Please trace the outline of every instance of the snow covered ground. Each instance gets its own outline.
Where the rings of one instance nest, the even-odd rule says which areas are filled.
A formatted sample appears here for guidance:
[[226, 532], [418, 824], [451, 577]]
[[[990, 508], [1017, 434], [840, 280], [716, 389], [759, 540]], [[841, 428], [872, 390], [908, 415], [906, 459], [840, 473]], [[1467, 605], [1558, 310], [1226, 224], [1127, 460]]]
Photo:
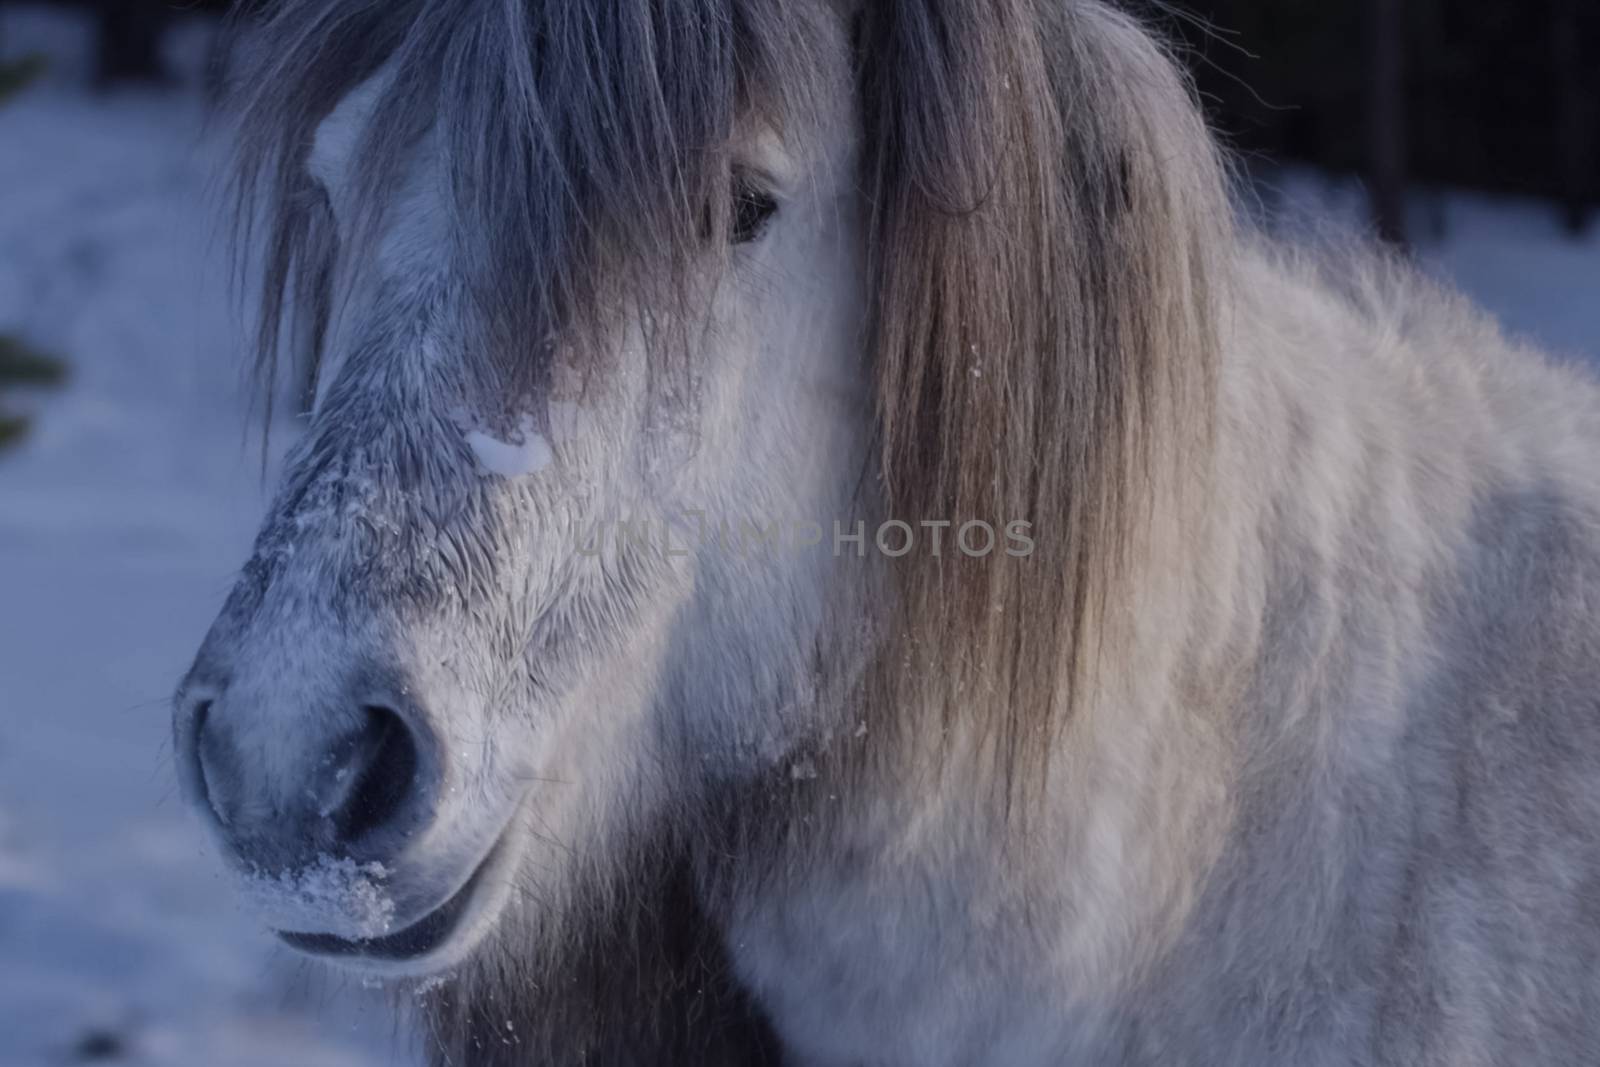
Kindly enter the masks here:
[[[126, 91], [95, 99], [76, 87], [86, 62], [87, 38], [76, 20], [32, 11], [20, 22], [8, 9], [0, 33], [9, 52], [46, 44], [57, 60], [47, 81], [0, 111], [0, 328], [69, 359], [72, 380], [59, 392], [33, 399], [36, 427], [23, 446], [0, 457], [0, 1067], [99, 1061], [179, 1067], [329, 1067], [413, 1062], [377, 996], [290, 957], [246, 915], [176, 797], [168, 743], [169, 695], [247, 552], [264, 493], [254, 435], [242, 433], [238, 322], [231, 309], [213, 214], [217, 150], [202, 139], [202, 110], [195, 92]], [[193, 71], [205, 27], [190, 26], [184, 53]]]
[[[84, 27], [67, 15], [0, 8], [0, 41], [10, 53], [45, 45], [57, 58], [51, 79], [0, 113], [0, 325], [71, 361], [69, 386], [33, 401], [38, 425], [24, 446], [0, 457], [0, 1067], [98, 1061], [192, 1067], [414, 1063], [377, 996], [289, 958], [244, 913], [176, 798], [168, 748], [168, 695], [246, 552], [263, 494], [257, 454], [241, 423], [238, 322], [231, 312], [209, 206], [217, 152], [203, 139], [196, 93], [122, 91], [97, 99], [77, 88], [88, 63]], [[1600, 240], [1562, 241], [1549, 208], [1461, 196], [1443, 202], [1452, 237], [1421, 254], [1520, 332], [1566, 352], [1600, 358]], [[1282, 201], [1291, 212], [1348, 214], [1356, 208], [1349, 185], [1298, 173], [1282, 180]], [[175, 42], [191, 73], [204, 49], [205, 25], [194, 24]]]

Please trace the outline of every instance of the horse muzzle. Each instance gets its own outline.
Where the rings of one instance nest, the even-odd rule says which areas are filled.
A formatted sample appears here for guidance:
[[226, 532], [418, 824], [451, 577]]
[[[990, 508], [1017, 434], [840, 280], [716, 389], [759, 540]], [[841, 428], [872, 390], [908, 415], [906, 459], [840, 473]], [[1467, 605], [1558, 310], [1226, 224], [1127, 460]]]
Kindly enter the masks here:
[[445, 744], [424, 707], [411, 694], [415, 688], [366, 668], [329, 684], [311, 668], [298, 678], [287, 668], [216, 670], [212, 664], [183, 683], [175, 711], [175, 742], [184, 794], [211, 831], [258, 912], [287, 945], [369, 973], [414, 974], [438, 969], [459, 959], [472, 929], [482, 926], [504, 892], [513, 846], [505, 840], [509, 816], [492, 828], [450, 810], [443, 794], [460, 790], [449, 782]]

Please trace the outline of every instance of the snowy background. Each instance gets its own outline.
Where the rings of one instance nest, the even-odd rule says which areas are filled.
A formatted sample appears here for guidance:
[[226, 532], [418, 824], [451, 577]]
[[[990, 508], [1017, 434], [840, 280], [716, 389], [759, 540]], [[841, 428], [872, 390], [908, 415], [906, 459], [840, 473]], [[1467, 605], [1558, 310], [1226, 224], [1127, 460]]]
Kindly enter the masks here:
[[[230, 301], [222, 228], [216, 222], [219, 150], [206, 137], [198, 77], [210, 26], [196, 21], [173, 33], [174, 66], [192, 87], [92, 95], [85, 89], [92, 49], [87, 26], [69, 12], [0, 7], [0, 39], [8, 55], [44, 50], [52, 59], [47, 77], [0, 111], [0, 328], [66, 360], [71, 376], [65, 387], [27, 399], [35, 424], [24, 444], [0, 455], [0, 1067], [97, 1062], [195, 1067], [310, 1067], [415, 1063], [378, 995], [293, 958], [250, 921], [177, 797], [170, 753], [168, 699], [246, 554], [264, 499], [257, 433], [244, 429], [239, 317]], [[294, 428], [286, 421], [274, 436], [285, 445]]]
[[[170, 43], [184, 86], [93, 95], [85, 89], [91, 49], [86, 25], [62, 10], [0, 6], [0, 45], [9, 56], [42, 49], [53, 58], [48, 77], [0, 113], [0, 327], [68, 360], [72, 377], [66, 387], [26, 399], [37, 423], [24, 444], [0, 456], [0, 1067], [100, 1062], [198, 1067], [416, 1063], [379, 996], [289, 957], [242, 910], [176, 796], [168, 740], [168, 697], [245, 555], [265, 492], [255, 434], [244, 427], [239, 351], [243, 328], [228, 295], [225, 251], [215, 213], [220, 152], [206, 136], [198, 79], [211, 27], [200, 20], [180, 26]], [[1417, 198], [1420, 258], [1500, 315], [1510, 329], [1569, 355], [1600, 360], [1600, 240], [1566, 241], [1549, 206], [1442, 194]], [[1293, 216], [1358, 218], [1364, 201], [1350, 183], [1289, 171], [1273, 180], [1273, 202]], [[1449, 238], [1429, 242], [1430, 221], [1443, 218]], [[279, 448], [296, 432], [287, 420], [275, 432]]]

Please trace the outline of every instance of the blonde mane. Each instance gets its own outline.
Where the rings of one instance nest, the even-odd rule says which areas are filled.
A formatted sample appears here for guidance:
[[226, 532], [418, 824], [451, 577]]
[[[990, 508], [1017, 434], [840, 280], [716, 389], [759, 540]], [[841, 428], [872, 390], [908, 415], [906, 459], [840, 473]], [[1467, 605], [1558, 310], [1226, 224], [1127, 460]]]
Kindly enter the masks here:
[[1027, 791], [1038, 784], [1064, 719], [1104, 658], [1116, 659], [1109, 610], [1150, 545], [1142, 529], [1183, 502], [1214, 429], [1218, 307], [1234, 235], [1221, 164], [1175, 65], [1131, 20], [1100, 5], [1003, 0], [978, 4], [889, 4], [867, 8], [863, 54], [875, 57], [864, 78], [877, 321], [872, 342], [889, 513], [912, 521], [926, 516], [1031, 522], [1038, 546], [1030, 557], [997, 555], [974, 567], [915, 553], [894, 570], [897, 594], [876, 704], [953, 717], [979, 714], [1005, 780]]

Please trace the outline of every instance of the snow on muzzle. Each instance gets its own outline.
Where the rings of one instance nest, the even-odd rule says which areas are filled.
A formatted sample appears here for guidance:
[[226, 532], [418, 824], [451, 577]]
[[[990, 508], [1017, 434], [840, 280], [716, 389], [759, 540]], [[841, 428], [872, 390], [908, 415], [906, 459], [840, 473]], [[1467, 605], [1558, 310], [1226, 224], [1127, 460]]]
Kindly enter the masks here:
[[179, 698], [176, 741], [186, 794], [213, 831], [234, 867], [257, 880], [251, 891], [273, 924], [353, 937], [373, 937], [392, 917], [397, 904], [383, 887], [390, 869], [424, 833], [435, 816], [442, 752], [426, 713], [403, 693], [409, 688], [370, 668], [342, 671], [313, 663], [292, 664], [267, 650], [240, 648], [239, 663], [192, 674]]
[[[340, 627], [328, 612], [306, 608], [303, 599], [275, 606], [270, 595], [256, 610], [224, 611], [177, 697], [174, 740], [186, 797], [207, 825], [262, 920], [294, 948], [360, 965], [425, 958], [458, 937], [478, 905], [476, 890], [504, 857], [497, 845], [505, 814], [468, 810], [459, 800], [460, 752], [452, 765], [436, 717], [421, 694], [430, 688], [395, 663], [414, 661], [361, 625]], [[458, 709], [464, 698], [452, 691], [439, 699]]]
[[410, 684], [382, 685], [383, 674], [368, 668], [347, 673], [344, 683], [329, 683], [317, 667], [286, 668], [271, 650], [220, 668], [214, 651], [207, 651], [179, 693], [175, 742], [186, 796], [209, 826], [257, 914], [291, 947], [365, 969], [404, 971], [442, 964], [442, 954], [459, 947], [490, 907], [511, 856], [500, 840], [505, 821], [482, 819], [447, 802], [447, 752]]

